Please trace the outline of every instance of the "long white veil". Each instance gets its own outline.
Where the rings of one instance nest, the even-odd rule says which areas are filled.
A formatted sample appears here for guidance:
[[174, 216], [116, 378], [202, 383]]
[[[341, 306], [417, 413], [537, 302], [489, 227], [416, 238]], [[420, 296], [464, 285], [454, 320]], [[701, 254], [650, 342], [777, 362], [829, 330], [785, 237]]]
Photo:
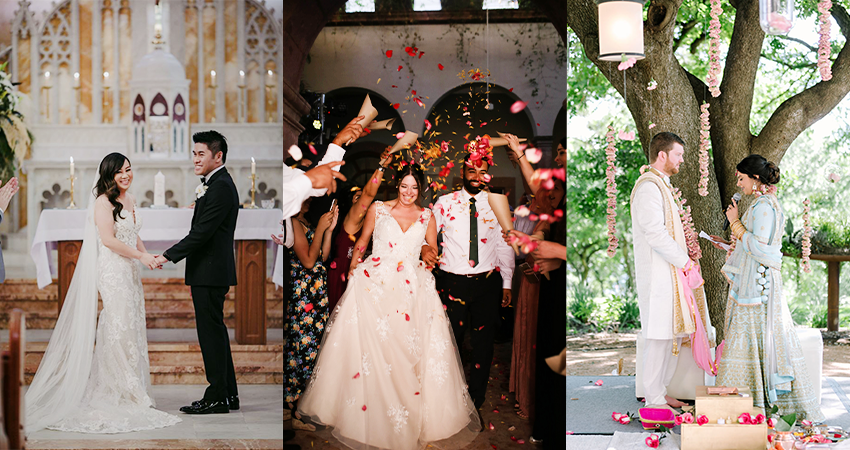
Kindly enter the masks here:
[[[87, 209], [84, 237], [78, 261], [57, 322], [36, 374], [25, 396], [25, 431], [30, 433], [56, 423], [74, 413], [79, 407], [86, 389], [92, 365], [96, 331], [98, 298], [98, 243], [94, 217], [95, 195], [92, 191]], [[96, 174], [93, 191], [100, 174]]]

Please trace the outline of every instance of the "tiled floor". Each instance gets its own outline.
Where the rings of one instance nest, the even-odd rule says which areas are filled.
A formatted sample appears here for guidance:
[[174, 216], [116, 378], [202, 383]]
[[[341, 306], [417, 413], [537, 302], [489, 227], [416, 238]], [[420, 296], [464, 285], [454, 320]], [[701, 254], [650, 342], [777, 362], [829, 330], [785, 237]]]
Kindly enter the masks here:
[[[28, 436], [28, 449], [91, 448], [228, 448], [239, 440], [238, 448], [281, 448], [283, 435], [282, 420], [282, 385], [246, 385], [239, 388], [241, 409], [227, 414], [199, 415], [187, 415], [179, 412], [179, 407], [187, 405], [203, 396], [205, 385], [155, 385], [152, 390], [159, 409], [179, 415], [184, 421], [171, 427], [154, 430], [121, 434], [101, 435], [40, 430]], [[217, 446], [213, 441], [220, 441], [221, 447]]]

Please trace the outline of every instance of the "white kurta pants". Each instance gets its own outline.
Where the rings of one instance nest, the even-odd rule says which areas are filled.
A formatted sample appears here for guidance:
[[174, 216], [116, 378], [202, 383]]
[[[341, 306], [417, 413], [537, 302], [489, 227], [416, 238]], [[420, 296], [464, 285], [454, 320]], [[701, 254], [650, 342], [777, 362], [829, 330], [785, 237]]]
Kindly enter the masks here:
[[643, 351], [643, 383], [646, 406], [666, 405], [668, 401], [664, 398], [667, 393], [667, 387], [671, 382], [679, 358], [672, 354], [673, 345], [676, 340], [672, 339], [646, 339]]

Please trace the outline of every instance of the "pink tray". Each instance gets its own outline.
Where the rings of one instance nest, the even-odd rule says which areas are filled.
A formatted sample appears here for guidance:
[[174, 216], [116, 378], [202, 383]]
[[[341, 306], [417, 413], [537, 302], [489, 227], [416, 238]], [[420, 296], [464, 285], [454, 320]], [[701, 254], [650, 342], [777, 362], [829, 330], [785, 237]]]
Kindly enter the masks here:
[[669, 428], [674, 426], [675, 413], [671, 410], [660, 408], [639, 408], [639, 415], [641, 423], [644, 429], [649, 430], [655, 429], [659, 425], [663, 425]]

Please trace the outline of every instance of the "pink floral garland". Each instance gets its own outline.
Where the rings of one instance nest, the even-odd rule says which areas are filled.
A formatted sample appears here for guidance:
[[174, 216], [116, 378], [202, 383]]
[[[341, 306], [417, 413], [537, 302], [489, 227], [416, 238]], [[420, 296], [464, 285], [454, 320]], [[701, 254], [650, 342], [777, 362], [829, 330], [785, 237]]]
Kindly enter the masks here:
[[727, 252], [726, 258], [728, 261], [728, 258], [732, 255], [735, 250], [737, 244], [737, 240], [736, 236], [732, 233], [730, 233], [730, 247]]
[[830, 30], [831, 24], [829, 11], [832, 6], [832, 0], [822, 0], [818, 2], [817, 8], [819, 13], [820, 28], [818, 32], [820, 36], [818, 51], [818, 59], [817, 66], [820, 72], [823, 81], [829, 81], [832, 77], [830, 62], [831, 47], [829, 42], [830, 38]]
[[699, 154], [700, 172], [699, 189], [698, 191], [700, 196], [707, 196], [708, 192], [708, 167], [709, 159], [708, 150], [710, 142], [709, 104], [704, 102], [701, 106], [700, 122], [701, 120]]
[[711, 7], [710, 12], [711, 19], [709, 27], [709, 68], [707, 78], [708, 88], [714, 98], [720, 96], [719, 83], [720, 68], [719, 57], [719, 52], [720, 42], [719, 44], [720, 26], [719, 17], [723, 11], [719, 0], [710, 0]]
[[700, 246], [699, 246], [691, 214], [691, 206], [684, 206], [687, 200], [683, 198], [681, 191], [674, 187], [671, 191], [678, 207], [683, 227], [684, 236], [686, 240], [689, 257], [694, 261], [699, 261], [702, 255]]
[[608, 247], [607, 251], [608, 257], [613, 257], [618, 246], [618, 239], [616, 236], [616, 203], [617, 187], [615, 179], [616, 169], [615, 160], [616, 162], [616, 149], [614, 142], [615, 131], [613, 127], [609, 126], [609, 130], [606, 134], [606, 140], [608, 144], [606, 149], [607, 161], [608, 166], [606, 172], [607, 182], [607, 186], [606, 190], [608, 199], [607, 206]]
[[811, 272], [810, 260], [811, 250], [811, 241], [812, 229], [809, 217], [810, 207], [810, 203], [809, 199], [805, 199], [803, 203], [804, 206], [803, 211], [804, 233], [802, 239], [802, 269], [807, 273]]

